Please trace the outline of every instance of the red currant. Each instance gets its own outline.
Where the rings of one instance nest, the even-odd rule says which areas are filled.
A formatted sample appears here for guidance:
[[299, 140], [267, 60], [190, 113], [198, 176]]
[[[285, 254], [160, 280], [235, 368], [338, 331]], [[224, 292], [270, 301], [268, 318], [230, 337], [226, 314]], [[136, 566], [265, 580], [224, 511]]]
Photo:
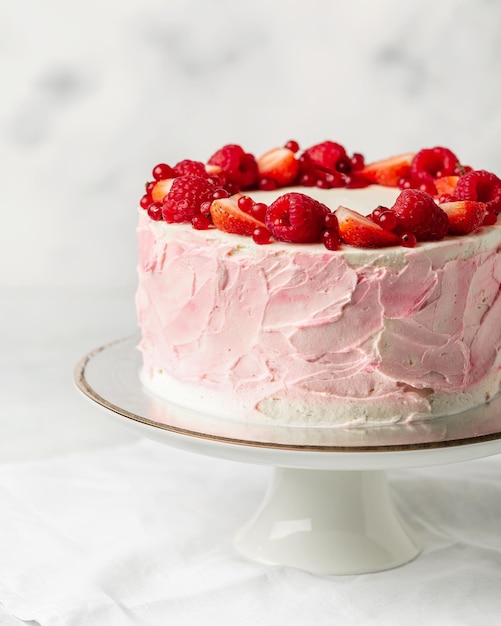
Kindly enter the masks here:
[[277, 182], [273, 179], [268, 177], [263, 177], [259, 179], [258, 186], [260, 190], [271, 191], [277, 188], [278, 186]]
[[250, 214], [256, 219], [262, 222], [266, 222], [265, 221], [266, 212], [268, 207], [265, 203], [253, 203], [252, 208], [251, 206]]
[[156, 181], [171, 178], [175, 176], [174, 170], [168, 165], [163, 163], [160, 163], [153, 168], [152, 173], [153, 177]]
[[254, 204], [254, 202], [251, 197], [247, 196], [242, 196], [238, 199], [237, 203], [239, 208], [246, 213], [250, 213], [251, 210]]
[[198, 230], [206, 230], [210, 227], [212, 223], [211, 219], [204, 214], [200, 214], [194, 216], [191, 221], [192, 227]]
[[147, 209], [149, 206], [153, 201], [150, 195], [148, 194], [146, 194], [142, 196], [142, 197], [139, 204], [143, 209]]
[[401, 244], [402, 246], [412, 248], [416, 246], [417, 242], [417, 240], [414, 234], [410, 233], [405, 233], [401, 235]]
[[299, 151], [300, 147], [298, 143], [294, 140], [289, 140], [285, 145], [284, 147], [290, 150], [294, 153], [296, 153]]
[[215, 200], [224, 198], [228, 198], [230, 194], [229, 193], [228, 191], [222, 188], [219, 188], [214, 191], [213, 195], [213, 199]]
[[253, 231], [252, 238], [256, 244], [262, 245], [266, 244], [270, 242], [271, 234], [269, 230], [264, 226], [259, 226]]
[[329, 229], [324, 231], [322, 235], [322, 242], [326, 249], [333, 251], [339, 249], [340, 245], [340, 239], [338, 234], [336, 230], [331, 230]]
[[392, 231], [396, 228], [397, 224], [397, 220], [395, 215], [392, 211], [388, 210], [383, 210], [380, 214], [378, 220], [379, 225], [385, 230]]
[[163, 219], [162, 212], [162, 204], [157, 202], [154, 202], [149, 205], [147, 209], [147, 212], [150, 218], [155, 221], [159, 221]]

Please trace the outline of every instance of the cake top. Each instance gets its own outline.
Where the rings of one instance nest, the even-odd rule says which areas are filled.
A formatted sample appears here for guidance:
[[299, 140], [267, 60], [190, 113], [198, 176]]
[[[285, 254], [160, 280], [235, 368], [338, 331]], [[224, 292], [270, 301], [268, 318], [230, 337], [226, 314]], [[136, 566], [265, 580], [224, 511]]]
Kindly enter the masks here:
[[[496, 223], [501, 207], [501, 179], [494, 173], [462, 164], [457, 156], [448, 148], [436, 147], [389, 157], [366, 164], [363, 154], [356, 152], [350, 156], [342, 145], [333, 141], [325, 141], [303, 150], [292, 139], [283, 146], [269, 150], [257, 158], [237, 144], [225, 145], [204, 162], [185, 159], [172, 166], [162, 163], [155, 166], [140, 203], [152, 220], [173, 223], [188, 223], [197, 230], [214, 229], [250, 237], [259, 245], [280, 241], [292, 243], [323, 243], [328, 250], [337, 250], [342, 244], [368, 248], [395, 246], [413, 247], [419, 242], [440, 240], [447, 236], [460, 236]], [[349, 201], [351, 192], [375, 185], [394, 191], [386, 195], [387, 204], [355, 210]], [[336, 207], [329, 207], [319, 199], [319, 190], [345, 188], [345, 203]]]

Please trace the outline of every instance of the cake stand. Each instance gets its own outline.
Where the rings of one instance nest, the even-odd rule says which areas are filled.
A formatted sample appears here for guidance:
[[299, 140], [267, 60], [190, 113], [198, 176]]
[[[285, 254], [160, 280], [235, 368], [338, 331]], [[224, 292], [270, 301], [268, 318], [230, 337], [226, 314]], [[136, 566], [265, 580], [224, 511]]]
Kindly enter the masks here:
[[420, 554], [420, 546], [392, 502], [385, 470], [445, 464], [475, 459], [501, 452], [501, 396], [497, 397], [483, 407], [457, 415], [412, 425], [361, 429], [287, 427], [233, 420], [189, 410], [164, 401], [146, 392], [139, 381], [141, 357], [136, 348], [138, 337], [130, 337], [98, 348], [82, 358], [74, 372], [76, 385], [83, 394], [107, 413], [140, 434], [158, 442], [193, 452], [235, 461], [274, 466], [273, 475], [262, 505], [248, 524], [235, 535], [235, 547], [245, 557], [262, 563], [294, 566], [318, 574], [355, 574], [379, 571], [403, 565]]

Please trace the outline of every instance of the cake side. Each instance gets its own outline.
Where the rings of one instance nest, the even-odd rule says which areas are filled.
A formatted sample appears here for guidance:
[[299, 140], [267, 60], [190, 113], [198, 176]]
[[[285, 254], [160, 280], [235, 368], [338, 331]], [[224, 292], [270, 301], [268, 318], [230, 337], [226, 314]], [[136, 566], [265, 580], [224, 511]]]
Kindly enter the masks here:
[[250, 246], [246, 238], [151, 221], [142, 211], [138, 230], [140, 255], [137, 301], [144, 366], [141, 378], [146, 387], [170, 400], [233, 417], [312, 425], [391, 423], [457, 412], [483, 402], [497, 392], [501, 378], [498, 353], [501, 341], [499, 284], [501, 280], [501, 227], [488, 227], [465, 238], [451, 238], [409, 250], [402, 248], [358, 251], [355, 260], [349, 260], [351, 250], [330, 252], [317, 243], [309, 246]]

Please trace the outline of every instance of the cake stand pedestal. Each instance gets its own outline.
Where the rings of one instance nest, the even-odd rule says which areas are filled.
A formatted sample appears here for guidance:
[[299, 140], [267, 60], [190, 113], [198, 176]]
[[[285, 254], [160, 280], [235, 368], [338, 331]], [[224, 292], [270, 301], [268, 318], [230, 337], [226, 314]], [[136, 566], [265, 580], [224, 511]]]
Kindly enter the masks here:
[[402, 426], [361, 429], [279, 427], [224, 419], [182, 408], [148, 394], [139, 382], [140, 356], [136, 349], [137, 338], [133, 337], [100, 347], [87, 355], [76, 365], [74, 376], [78, 389], [108, 414], [142, 435], [163, 444], [206, 455], [237, 461], [274, 466], [273, 475], [262, 505], [251, 520], [236, 534], [235, 547], [243, 556], [258, 562], [296, 567], [318, 574], [357, 574], [379, 571], [403, 565], [419, 555], [420, 547], [392, 503], [385, 470], [443, 464], [480, 458], [501, 452], [501, 396], [480, 408], [433, 422]]

